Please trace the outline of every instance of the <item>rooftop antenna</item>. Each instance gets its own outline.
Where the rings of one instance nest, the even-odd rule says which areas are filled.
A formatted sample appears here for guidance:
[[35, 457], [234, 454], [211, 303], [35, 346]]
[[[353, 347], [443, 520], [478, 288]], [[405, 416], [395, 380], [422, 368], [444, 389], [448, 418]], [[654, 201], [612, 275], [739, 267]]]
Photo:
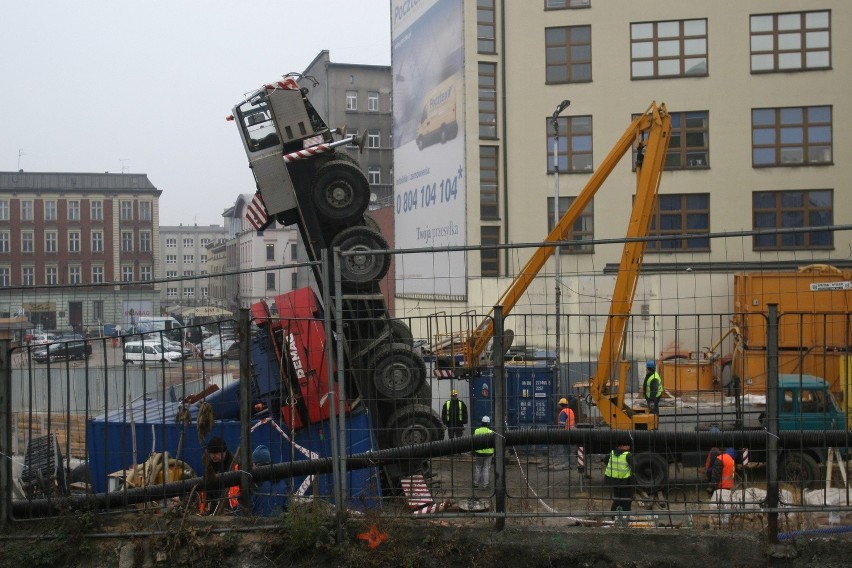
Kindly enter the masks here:
[[19, 170], [20, 172], [21, 166], [20, 168], [21, 161], [21, 157], [27, 154], [23, 151], [24, 150], [19, 148], [18, 155], [17, 170]]
[[128, 172], [129, 170], [128, 165], [127, 167], [125, 163], [130, 160], [125, 158], [126, 159], [118, 159], [121, 163], [121, 173], [123, 174]]

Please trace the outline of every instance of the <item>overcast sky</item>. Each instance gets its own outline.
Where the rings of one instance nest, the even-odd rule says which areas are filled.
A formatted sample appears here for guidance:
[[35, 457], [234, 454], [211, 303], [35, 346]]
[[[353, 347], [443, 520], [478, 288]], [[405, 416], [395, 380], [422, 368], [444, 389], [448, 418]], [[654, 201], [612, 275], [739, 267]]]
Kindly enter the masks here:
[[303, 71], [319, 52], [328, 48], [332, 62], [390, 65], [390, 9], [388, 0], [75, 0], [0, 0], [3, 28], [0, 38], [0, 107], [4, 112], [0, 128], [0, 171], [63, 172], [115, 172], [144, 173], [161, 192], [160, 225], [221, 224], [221, 214], [242, 193], [253, 193], [254, 185], [234, 122], [224, 121], [234, 105], [248, 92], [291, 71]]

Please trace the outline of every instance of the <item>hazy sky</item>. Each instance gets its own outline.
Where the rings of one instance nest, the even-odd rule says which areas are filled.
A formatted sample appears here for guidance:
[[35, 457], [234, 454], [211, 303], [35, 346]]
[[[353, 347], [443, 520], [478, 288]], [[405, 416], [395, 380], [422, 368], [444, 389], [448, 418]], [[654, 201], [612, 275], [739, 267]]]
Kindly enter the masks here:
[[286, 73], [304, 70], [319, 52], [328, 48], [332, 62], [390, 65], [390, 1], [386, 0], [79, 0], [0, 0], [3, 28], [0, 38], [0, 107], [5, 115], [0, 123], [0, 171], [65, 172], [115, 172], [144, 173], [162, 191], [159, 222], [163, 225], [194, 224], [221, 224], [221, 214], [242, 193], [253, 193], [254, 185], [235, 124], [224, 119], [243, 95]]

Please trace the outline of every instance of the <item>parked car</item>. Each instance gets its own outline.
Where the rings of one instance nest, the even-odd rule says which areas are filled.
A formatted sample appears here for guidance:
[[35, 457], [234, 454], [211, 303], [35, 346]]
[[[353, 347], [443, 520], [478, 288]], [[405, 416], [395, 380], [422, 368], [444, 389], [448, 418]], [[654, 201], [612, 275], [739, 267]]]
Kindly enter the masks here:
[[165, 350], [162, 345], [154, 342], [133, 341], [125, 343], [123, 349], [123, 360], [125, 364], [142, 363], [176, 362], [183, 359], [183, 354], [179, 352]]
[[40, 363], [67, 360], [83, 360], [89, 358], [93, 352], [90, 343], [84, 340], [74, 340], [72, 341], [60, 341], [48, 344], [41, 348], [34, 349], [32, 353], [33, 360]]
[[203, 349], [203, 359], [227, 359], [226, 353], [236, 341], [232, 339], [230, 340], [222, 340], [222, 342], [217, 344], [213, 344]]
[[224, 353], [223, 358], [230, 361], [238, 361], [240, 357], [240, 343], [236, 339]]
[[153, 334], [147, 334], [142, 337], [141, 341], [160, 345], [164, 351], [170, 351], [182, 353], [184, 359], [194, 356], [194, 349], [190, 346], [185, 346], [180, 342], [169, 339], [163, 335], [162, 337], [158, 332]]
[[51, 332], [38, 332], [31, 335], [29, 341], [29, 345], [42, 345], [46, 344], [51, 343], [57, 340], [58, 334]]

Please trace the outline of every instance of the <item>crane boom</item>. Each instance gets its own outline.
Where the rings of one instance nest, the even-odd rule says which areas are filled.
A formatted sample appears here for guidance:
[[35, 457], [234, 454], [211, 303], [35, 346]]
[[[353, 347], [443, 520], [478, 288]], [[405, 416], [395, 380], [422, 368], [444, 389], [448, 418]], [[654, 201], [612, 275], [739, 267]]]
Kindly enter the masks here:
[[[565, 240], [570, 230], [622, 157], [635, 145], [637, 149], [636, 196], [628, 230], [628, 236], [642, 237], [647, 235], [671, 131], [671, 121], [664, 104], [653, 103], [630, 124], [546, 239], [544, 243], [555, 243]], [[609, 353], [602, 362], [610, 369], [614, 359], [613, 353], [619, 353], [622, 346], [626, 317], [630, 310], [645, 242], [628, 242], [621, 260], [621, 268], [632, 267], [626, 276], [620, 269], [603, 344], [614, 343], [615, 351], [603, 349]], [[542, 245], [535, 252], [507, 290], [502, 294], [497, 303], [502, 307], [504, 316], [509, 314], [555, 250], [554, 245]], [[468, 365], [477, 365], [493, 334], [493, 319], [490, 312], [472, 334], [467, 344], [469, 352], [464, 356]], [[607, 389], [603, 386], [598, 391], [600, 398], [610, 400], [602, 394]], [[603, 375], [596, 375], [596, 385], [602, 376], [609, 376], [610, 370]], [[623, 406], [623, 389], [617, 406]], [[600, 361], [597, 370], [602, 370]]]

